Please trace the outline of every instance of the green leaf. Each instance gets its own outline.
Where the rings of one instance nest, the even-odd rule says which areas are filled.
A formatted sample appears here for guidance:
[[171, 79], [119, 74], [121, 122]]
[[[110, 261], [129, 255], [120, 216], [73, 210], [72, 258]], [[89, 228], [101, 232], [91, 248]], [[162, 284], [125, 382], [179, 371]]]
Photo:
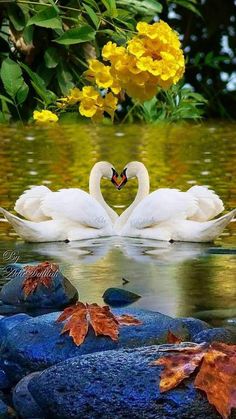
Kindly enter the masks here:
[[48, 0], [48, 1], [57, 12], [59, 14], [60, 13], [60, 9], [58, 8], [54, 2], [54, 0]]
[[150, 14], [155, 13], [161, 13], [162, 11], [162, 5], [158, 2], [154, 0], [145, 0], [141, 2], [143, 7], [150, 11]]
[[33, 25], [34, 24], [38, 26], [47, 28], [56, 29], [61, 29], [62, 27], [62, 22], [60, 17], [59, 16], [57, 11], [52, 7], [46, 7], [46, 8], [38, 12], [37, 14], [30, 18], [28, 22], [27, 21], [27, 26]]
[[14, 102], [5, 96], [0, 94], [0, 100], [2, 100], [10, 104], [14, 105]]
[[26, 23], [25, 18], [25, 16], [21, 9], [21, 8], [16, 5], [9, 5], [7, 9], [8, 16], [13, 26], [17, 31], [21, 31], [24, 27]]
[[24, 39], [24, 41], [28, 44], [32, 43], [33, 41], [34, 30], [34, 26], [30, 26], [28, 27], [26, 26], [23, 31], [22, 35]]
[[97, 30], [100, 24], [100, 20], [97, 15], [94, 11], [90, 6], [85, 4], [86, 3], [83, 3], [83, 7], [84, 7], [87, 13], [94, 25]]
[[47, 68], [53, 68], [57, 67], [57, 66], [59, 62], [59, 55], [57, 50], [55, 49], [57, 48], [50, 47], [45, 51], [44, 56], [44, 60]]
[[65, 45], [69, 45], [81, 43], [88, 41], [94, 40], [95, 38], [96, 32], [93, 28], [88, 25], [85, 25], [78, 28], [73, 28], [66, 31], [63, 35], [56, 39], [54, 41], [60, 44]]
[[31, 83], [34, 89], [41, 98], [44, 101], [46, 105], [48, 105], [56, 100], [56, 95], [52, 92], [46, 89], [45, 83], [43, 79], [34, 72], [26, 65], [22, 63], [21, 62], [21, 67], [26, 71], [29, 76], [31, 80]]
[[61, 61], [57, 69], [57, 78], [58, 82], [62, 95], [66, 96], [69, 92], [74, 86], [73, 79], [73, 77], [70, 71], [69, 70], [68, 66], [67, 66]]
[[24, 82], [23, 82], [22, 86], [21, 86], [16, 95], [16, 99], [18, 104], [22, 104], [26, 99], [28, 95], [29, 91], [29, 89], [28, 85]]
[[128, 3], [127, 0], [117, 0], [117, 5], [118, 5], [126, 10], [128, 10], [132, 13], [137, 14], [139, 14], [143, 16], [153, 16], [162, 12], [162, 6], [158, 1], [152, 0], [130, 0]]
[[174, 4], [175, 3], [191, 11], [201, 17], [201, 14], [198, 9], [198, 8], [194, 5], [198, 3], [194, 0], [174, 0]]
[[107, 11], [109, 15], [110, 16], [114, 18], [115, 17], [117, 17], [116, 2], [115, 0], [102, 0], [102, 2], [106, 8]]
[[9, 58], [6, 58], [2, 63], [1, 72], [1, 76], [4, 87], [7, 93], [14, 99], [18, 91], [21, 87], [24, 81], [22, 75], [22, 71], [19, 65], [15, 62]]
[[99, 8], [95, 0], [84, 0], [84, 3], [88, 4], [90, 6], [95, 10], [99, 11]]

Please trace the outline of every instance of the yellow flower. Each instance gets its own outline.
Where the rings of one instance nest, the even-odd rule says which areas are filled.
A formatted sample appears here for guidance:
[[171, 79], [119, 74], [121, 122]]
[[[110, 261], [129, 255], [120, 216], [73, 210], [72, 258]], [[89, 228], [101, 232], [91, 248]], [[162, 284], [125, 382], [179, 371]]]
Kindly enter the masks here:
[[88, 80], [92, 81], [94, 80], [98, 87], [101, 88], [108, 88], [112, 86], [114, 80], [113, 79], [110, 72], [110, 67], [106, 66], [102, 63], [95, 59], [93, 59], [89, 61], [89, 69], [83, 73]]
[[81, 102], [79, 106], [79, 111], [81, 115], [88, 117], [92, 117], [96, 114], [97, 110], [96, 102], [92, 99], [88, 98], [84, 98]]
[[[81, 97], [81, 93], [80, 89], [75, 87], [76, 88], [71, 89], [70, 93], [66, 99], [65, 97], [66, 100], [67, 99], [67, 104], [71, 105], [75, 105], [76, 104], [80, 101]], [[63, 99], [64, 99], [64, 98], [61, 98]]]
[[143, 55], [144, 55], [146, 51], [145, 46], [141, 39], [140, 39], [137, 37], [136, 37], [132, 39], [128, 42], [128, 46], [127, 48], [129, 52], [138, 58], [139, 58]]
[[117, 80], [112, 76], [111, 72], [111, 68], [110, 66], [106, 66], [102, 63], [95, 59], [89, 61], [89, 68], [88, 70], [84, 72], [85, 77], [90, 81], [94, 81], [99, 88], [105, 88], [103, 89], [111, 88], [112, 92], [116, 94], [120, 92], [121, 88]]
[[120, 57], [121, 57], [126, 53], [126, 49], [123, 47], [118, 47], [116, 43], [113, 43], [110, 41], [103, 47], [102, 52], [102, 56], [105, 61], [108, 60], [112, 62]]
[[114, 117], [114, 113], [116, 109], [118, 100], [111, 92], [104, 97], [101, 96], [98, 91], [97, 91], [91, 86], [85, 86], [82, 90], [82, 96], [79, 107], [79, 111], [81, 115], [92, 118], [96, 122], [102, 119], [105, 111], [113, 118]]
[[104, 111], [108, 113], [112, 118], [114, 117], [114, 113], [116, 109], [118, 101], [118, 99], [111, 93], [109, 93], [105, 96], [104, 101]]
[[57, 122], [58, 120], [58, 119], [57, 115], [52, 112], [48, 110], [44, 110], [40, 111], [34, 111], [33, 114], [33, 119], [38, 123], [46, 123]]
[[82, 90], [82, 94], [81, 99], [86, 98], [90, 98], [94, 100], [97, 100], [99, 97], [100, 96], [98, 90], [97, 90], [92, 86], [84, 86]]

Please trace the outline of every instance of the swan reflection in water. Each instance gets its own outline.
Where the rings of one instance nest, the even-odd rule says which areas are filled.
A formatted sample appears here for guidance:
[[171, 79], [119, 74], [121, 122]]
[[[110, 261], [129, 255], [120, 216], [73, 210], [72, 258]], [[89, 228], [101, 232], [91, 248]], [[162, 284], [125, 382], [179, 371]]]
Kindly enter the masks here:
[[59, 263], [71, 263], [76, 264], [80, 262], [84, 264], [93, 264], [113, 253], [119, 253], [121, 258], [135, 261], [141, 263], [167, 264], [172, 263], [178, 263], [193, 259], [205, 254], [210, 245], [202, 243], [182, 243], [178, 242], [174, 243], [164, 242], [154, 240], [116, 237], [103, 238], [84, 240], [75, 242], [65, 243], [58, 242], [34, 244], [22, 244], [18, 246], [19, 253], [27, 251], [28, 245], [33, 255], [37, 258], [37, 255], [55, 259]]

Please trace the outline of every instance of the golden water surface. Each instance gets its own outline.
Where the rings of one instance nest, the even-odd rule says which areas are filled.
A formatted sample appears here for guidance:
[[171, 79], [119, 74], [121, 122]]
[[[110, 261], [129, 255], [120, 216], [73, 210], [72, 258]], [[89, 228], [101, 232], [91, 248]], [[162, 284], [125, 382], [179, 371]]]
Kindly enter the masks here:
[[[66, 187], [77, 187], [87, 190], [89, 173], [94, 163], [100, 160], [108, 160], [120, 172], [126, 163], [132, 160], [142, 161], [148, 168], [151, 181], [151, 190], [161, 187], [179, 188], [185, 191], [194, 184], [207, 185], [218, 193], [224, 201], [226, 210], [236, 207], [236, 124], [211, 122], [203, 124], [160, 125], [156, 126], [138, 125], [102, 126], [89, 125], [54, 125], [46, 128], [29, 126], [25, 127], [11, 127], [1, 126], [0, 135], [0, 206], [12, 210], [16, 199], [28, 186], [44, 184], [54, 190]], [[134, 305], [160, 311], [172, 315], [192, 315], [202, 310], [219, 309], [228, 310], [236, 307], [235, 267], [236, 241], [236, 223], [232, 223], [214, 244], [169, 243], [132, 239], [115, 238], [84, 241], [73, 243], [26, 244], [21, 241], [7, 223], [1, 222], [0, 227], [0, 257], [3, 264], [14, 259], [13, 250], [21, 262], [29, 262], [35, 260], [53, 260], [59, 263], [66, 275], [78, 289], [82, 300], [101, 303], [103, 292], [110, 286], [122, 287], [122, 276], [130, 280], [125, 289], [141, 294], [142, 298]], [[105, 199], [119, 214], [131, 203], [137, 190], [137, 180], [130, 180], [122, 191], [118, 192], [108, 180], [102, 180], [102, 189]]]

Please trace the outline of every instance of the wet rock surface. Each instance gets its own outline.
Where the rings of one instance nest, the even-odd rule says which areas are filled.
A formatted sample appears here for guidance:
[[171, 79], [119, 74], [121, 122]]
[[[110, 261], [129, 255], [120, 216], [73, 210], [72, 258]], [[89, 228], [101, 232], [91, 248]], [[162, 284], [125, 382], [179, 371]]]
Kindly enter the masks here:
[[220, 327], [222, 328], [214, 328], [202, 331], [195, 336], [194, 335], [193, 341], [197, 343], [208, 342], [208, 343], [217, 342], [222, 342], [228, 344], [236, 344], [236, 329], [235, 327], [229, 328], [224, 328]]
[[40, 374], [38, 372], [34, 372], [25, 377], [18, 383], [14, 389], [13, 394], [13, 404], [15, 409], [20, 416], [25, 419], [29, 418], [33, 419], [34, 418], [41, 419], [45, 418], [41, 408], [39, 406], [28, 389], [28, 385], [32, 378], [36, 377]]
[[53, 313], [41, 316], [24, 321], [17, 326], [8, 331], [0, 349], [0, 355], [4, 362], [7, 373], [11, 378], [15, 376], [16, 381], [20, 379], [28, 373], [44, 369], [50, 366], [74, 356], [83, 355], [89, 353], [114, 349], [120, 349], [126, 347], [133, 347], [151, 345], [166, 342], [167, 334], [169, 330], [178, 335], [187, 336], [189, 332], [183, 326], [183, 322], [160, 313], [131, 308], [124, 309], [114, 309], [113, 313], [117, 315], [125, 314], [129, 314], [141, 320], [143, 324], [136, 326], [121, 326], [119, 338], [117, 342], [112, 340], [108, 337], [102, 336], [96, 337], [91, 329], [84, 342], [81, 346], [76, 346], [73, 342], [72, 338], [67, 334], [60, 335], [64, 324], [55, 322], [60, 313]]
[[[201, 419], [205, 418], [214, 419], [221, 418], [213, 406], [209, 405], [205, 396], [194, 388], [191, 380], [187, 380], [176, 389], [161, 394], [159, 390], [159, 378], [161, 367], [149, 364], [164, 354], [158, 351], [158, 345], [127, 350], [102, 352], [73, 358], [50, 368], [30, 380], [29, 389], [36, 401], [50, 417], [60, 419], [65, 418], [101, 419], [144, 418], [152, 419], [156, 418]], [[234, 413], [231, 418], [236, 418]]]

